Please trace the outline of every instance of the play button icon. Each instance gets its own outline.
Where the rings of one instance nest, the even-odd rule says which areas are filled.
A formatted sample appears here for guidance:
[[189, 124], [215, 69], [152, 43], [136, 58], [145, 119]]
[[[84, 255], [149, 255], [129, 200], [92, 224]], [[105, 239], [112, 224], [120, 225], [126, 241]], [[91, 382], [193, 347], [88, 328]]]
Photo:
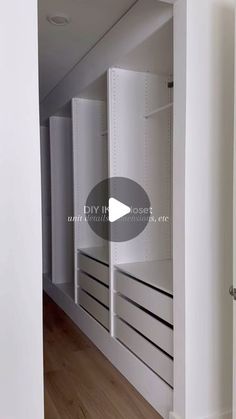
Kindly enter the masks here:
[[137, 183], [129, 178], [121, 177], [111, 177], [99, 182], [90, 192], [84, 205], [84, 213], [86, 221], [95, 234], [104, 239], [115, 242], [124, 242], [132, 239], [140, 234], [146, 227], [150, 220], [151, 206], [148, 196], [144, 189]]
[[114, 222], [131, 212], [131, 208], [118, 200], [114, 198], [110, 198], [109, 201], [109, 220], [110, 222]]

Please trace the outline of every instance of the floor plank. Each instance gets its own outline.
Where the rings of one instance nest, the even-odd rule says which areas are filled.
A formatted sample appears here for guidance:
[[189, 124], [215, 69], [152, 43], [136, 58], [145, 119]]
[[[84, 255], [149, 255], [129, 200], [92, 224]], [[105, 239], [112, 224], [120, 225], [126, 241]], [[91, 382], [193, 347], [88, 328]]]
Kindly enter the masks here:
[[45, 419], [162, 419], [155, 411], [90, 341], [46, 294], [44, 300], [44, 364], [45, 386]]

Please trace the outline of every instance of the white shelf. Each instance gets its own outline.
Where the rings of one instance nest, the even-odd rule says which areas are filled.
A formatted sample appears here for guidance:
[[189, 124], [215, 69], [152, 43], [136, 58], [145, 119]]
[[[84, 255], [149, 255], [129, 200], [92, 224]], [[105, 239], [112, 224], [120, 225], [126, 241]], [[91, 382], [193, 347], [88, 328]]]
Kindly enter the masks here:
[[116, 265], [116, 268], [120, 271], [132, 276], [143, 282], [148, 284], [168, 294], [173, 295], [173, 286], [172, 265], [172, 261], [170, 260], [149, 261], [145, 262], [137, 262], [133, 263], [123, 264]]
[[80, 252], [90, 257], [107, 265], [109, 265], [109, 255], [108, 248], [106, 247], [93, 247], [89, 248], [85, 248], [79, 249]]
[[173, 102], [171, 102], [164, 106], [158, 108], [146, 114], [145, 117], [147, 119], [151, 117], [156, 115], [157, 114], [173, 107]]
[[74, 283], [72, 283], [68, 282], [68, 283], [55, 284], [62, 292], [68, 296], [73, 300], [74, 300]]

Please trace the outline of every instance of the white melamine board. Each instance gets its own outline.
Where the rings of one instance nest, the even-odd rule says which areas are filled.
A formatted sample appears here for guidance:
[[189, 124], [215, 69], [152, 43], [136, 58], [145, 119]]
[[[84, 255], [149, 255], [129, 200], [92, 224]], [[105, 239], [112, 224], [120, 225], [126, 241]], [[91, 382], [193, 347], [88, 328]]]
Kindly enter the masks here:
[[73, 239], [73, 223], [68, 222], [68, 216], [73, 216], [73, 180], [72, 143], [71, 119], [62, 117], [50, 117], [50, 144], [51, 166], [51, 197], [52, 219], [52, 281], [55, 283], [73, 282], [74, 270], [74, 248]]
[[172, 264], [172, 260], [157, 260], [159, 261], [154, 261], [140, 262], [124, 264], [116, 265], [117, 268], [125, 273], [134, 277], [168, 294], [173, 295], [173, 286], [172, 271], [173, 273]]
[[108, 247], [93, 247], [89, 248], [85, 248], [79, 249], [81, 253], [85, 254], [85, 255], [89, 256], [94, 259], [107, 265], [109, 264], [109, 254]]
[[107, 307], [108, 307], [109, 303], [109, 292], [107, 287], [84, 273], [80, 271], [79, 272], [79, 285], [81, 289], [82, 289], [92, 296]]
[[117, 293], [115, 296], [115, 312], [120, 318], [124, 320], [133, 327], [139, 332], [145, 336], [151, 341], [171, 356], [173, 356], [173, 330], [168, 326], [164, 324], [141, 309], [119, 295]]
[[44, 287], [46, 291], [50, 296], [67, 314], [104, 354], [112, 363], [131, 383], [163, 417], [165, 419], [169, 419], [169, 413], [173, 408], [173, 390], [156, 374], [141, 361], [129, 350], [115, 339], [113, 339], [106, 329], [103, 328], [98, 322], [79, 306], [74, 304], [72, 300], [64, 294], [49, 280], [45, 277], [44, 282]]
[[92, 276], [102, 282], [106, 285], [109, 285], [109, 268], [108, 266], [93, 259], [81, 253], [78, 253], [78, 265], [82, 271]]
[[174, 330], [174, 397], [174, 411], [177, 417], [184, 418], [186, 415], [186, 371], [185, 367], [186, 363], [185, 328], [186, 319], [185, 304], [185, 232], [185, 177], [186, 163], [185, 159], [186, 135], [186, 87], [187, 71], [186, 67], [187, 51], [186, 27], [187, 15], [187, 4], [186, 0], [178, 0], [174, 8], [174, 66], [175, 70], [174, 79], [174, 98], [175, 104], [173, 116], [173, 264], [174, 268], [173, 272], [174, 314], [175, 327]]
[[124, 322], [120, 319], [116, 317], [115, 324], [115, 336], [147, 365], [169, 384], [173, 387], [173, 360], [169, 356], [165, 354], [156, 347]]
[[[73, 98], [72, 103], [73, 146], [74, 193], [74, 217], [82, 217], [82, 219], [77, 218], [74, 224], [74, 251], [76, 255], [79, 248], [108, 247], [106, 241], [97, 236], [92, 230], [85, 219], [84, 208], [88, 195], [96, 184], [104, 179], [108, 177], [108, 168], [107, 137], [102, 136], [102, 132], [107, 128], [107, 117], [106, 102], [97, 100]], [[104, 76], [101, 83], [99, 83], [99, 87], [89, 89], [89, 96], [95, 91], [95, 95], [102, 90], [104, 97], [106, 97], [106, 90], [104, 84], [104, 80], [107, 76]], [[78, 285], [76, 272], [79, 267], [78, 262], [78, 258], [75, 259], [75, 281], [76, 303], [77, 301], [77, 289]]]
[[107, 329], [109, 328], [109, 320], [108, 309], [103, 306], [103, 305], [99, 303], [82, 290], [80, 290], [78, 299], [81, 306], [82, 307], [87, 311], [98, 321]]
[[115, 284], [114, 286], [115, 290], [131, 300], [135, 302], [160, 318], [173, 325], [173, 299], [170, 297], [126, 275], [116, 270], [115, 275]]
[[[146, 256], [147, 260], [169, 258], [172, 256], [171, 218], [172, 220], [172, 131], [171, 127], [172, 113], [172, 108], [166, 107], [163, 111], [154, 115], [146, 120], [146, 142], [145, 146], [146, 160], [145, 185], [145, 189], [151, 201], [152, 213], [155, 218], [156, 222], [149, 223], [145, 231], [147, 243], [146, 248]], [[155, 93], [155, 86], [159, 85], [155, 77], [147, 83], [146, 96], [146, 105], [147, 113], [154, 109], [159, 95], [158, 88]], [[165, 105], [169, 101], [167, 96], [162, 104]], [[168, 222], [161, 221], [163, 216], [168, 218]], [[169, 95], [171, 91], [167, 87], [165, 93]]]
[[125, 243], [111, 243], [111, 250], [113, 263], [124, 263], [157, 259], [171, 258], [171, 223], [163, 223], [158, 221], [159, 217], [164, 216], [171, 217], [171, 177], [172, 173], [171, 164], [171, 112], [169, 108], [152, 118], [145, 118], [146, 114], [157, 108], [168, 104], [170, 93], [167, 85], [169, 77], [114, 68], [109, 71], [109, 164], [109, 170], [110, 176], [117, 176], [128, 177], [141, 185], [149, 195], [154, 216], [158, 222], [151, 222], [138, 237]]
[[42, 204], [42, 227], [43, 249], [43, 273], [47, 274], [51, 273], [51, 187], [50, 160], [50, 150], [49, 131], [48, 127], [42, 126], [40, 128], [40, 141], [41, 163], [41, 170]]
[[106, 241], [97, 236], [92, 230], [85, 219], [84, 214], [84, 208], [88, 196], [91, 191], [97, 184], [108, 176], [108, 161], [107, 138], [101, 135], [107, 126], [106, 109], [106, 103], [102, 101], [83, 99], [73, 99], [72, 104], [73, 138], [74, 164], [74, 216], [82, 216], [82, 221], [75, 223], [75, 250], [79, 248], [102, 246], [106, 246]]

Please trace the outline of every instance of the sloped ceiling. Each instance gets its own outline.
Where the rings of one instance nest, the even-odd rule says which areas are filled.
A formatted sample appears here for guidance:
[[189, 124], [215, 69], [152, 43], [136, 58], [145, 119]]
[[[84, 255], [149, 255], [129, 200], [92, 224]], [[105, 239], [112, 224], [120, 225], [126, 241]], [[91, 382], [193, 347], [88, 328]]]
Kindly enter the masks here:
[[[93, 47], [106, 32], [123, 16], [137, 0], [39, 0], [39, 68], [40, 90], [40, 99], [42, 100], [89, 50]], [[66, 14], [71, 20], [69, 24], [65, 26], [55, 26], [48, 22], [47, 16], [52, 15], [58, 14]]]

